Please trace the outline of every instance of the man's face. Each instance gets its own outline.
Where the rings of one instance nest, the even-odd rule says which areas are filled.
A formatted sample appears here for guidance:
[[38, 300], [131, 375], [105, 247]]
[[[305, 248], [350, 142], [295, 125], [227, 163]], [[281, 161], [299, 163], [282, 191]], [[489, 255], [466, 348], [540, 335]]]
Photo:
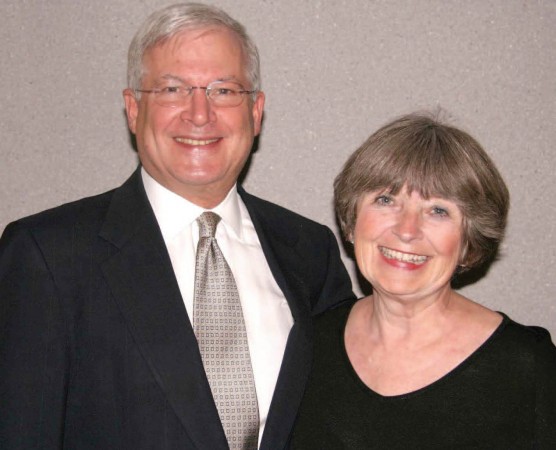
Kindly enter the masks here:
[[[144, 168], [158, 182], [175, 193], [203, 207], [210, 208], [216, 206], [223, 199], [234, 184], [250, 153], [254, 138], [260, 131], [265, 96], [260, 92], [255, 102], [248, 93], [238, 107], [216, 107], [210, 103], [202, 89], [194, 90], [191, 98], [178, 107], [159, 106], [155, 101], [155, 94], [143, 93], [137, 101], [132, 90], [126, 88], [124, 95], [129, 127], [136, 136], [139, 157]], [[222, 27], [212, 27], [185, 31], [148, 50], [143, 57], [144, 74], [142, 80], [142, 89], [155, 89], [171, 85], [206, 86], [217, 80], [235, 81], [248, 90], [252, 89], [246, 76], [245, 59], [238, 39], [234, 33]]]

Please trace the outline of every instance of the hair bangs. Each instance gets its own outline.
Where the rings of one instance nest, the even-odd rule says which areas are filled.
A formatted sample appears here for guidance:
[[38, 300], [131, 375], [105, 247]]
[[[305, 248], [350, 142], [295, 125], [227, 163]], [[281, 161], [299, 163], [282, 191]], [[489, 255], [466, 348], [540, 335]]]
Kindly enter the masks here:
[[459, 199], [462, 183], [462, 177], [466, 178], [465, 171], [458, 169], [461, 165], [461, 158], [456, 158], [450, 148], [433, 127], [429, 126], [421, 130], [420, 134], [403, 136], [399, 140], [393, 139], [389, 146], [380, 146], [373, 158], [374, 166], [368, 173], [372, 178], [364, 191], [386, 190], [395, 195], [403, 189], [407, 189], [409, 193], [416, 191], [422, 198], [440, 197], [455, 200]]

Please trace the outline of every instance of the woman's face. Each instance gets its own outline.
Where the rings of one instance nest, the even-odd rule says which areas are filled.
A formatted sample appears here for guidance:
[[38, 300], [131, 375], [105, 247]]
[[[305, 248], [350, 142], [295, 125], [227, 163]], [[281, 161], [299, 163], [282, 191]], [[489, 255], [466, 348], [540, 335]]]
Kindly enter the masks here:
[[462, 249], [462, 214], [459, 208], [454, 202], [441, 198], [424, 199], [415, 191], [410, 194], [404, 187], [400, 192], [394, 195], [384, 191], [376, 191], [365, 194], [358, 202], [357, 211], [357, 218], [353, 234], [355, 254], [359, 269], [365, 278], [370, 282], [377, 293], [410, 300], [426, 297], [450, 288], [450, 280], [459, 261]]

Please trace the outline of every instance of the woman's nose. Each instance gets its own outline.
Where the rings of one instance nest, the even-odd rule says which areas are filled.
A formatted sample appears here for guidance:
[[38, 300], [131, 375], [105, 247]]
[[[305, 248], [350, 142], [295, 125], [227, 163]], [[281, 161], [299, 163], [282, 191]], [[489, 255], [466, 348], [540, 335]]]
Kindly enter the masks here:
[[404, 242], [408, 242], [412, 240], [422, 238], [422, 219], [421, 215], [418, 211], [406, 209], [401, 211], [397, 218], [396, 222], [393, 228], [393, 232], [398, 238]]

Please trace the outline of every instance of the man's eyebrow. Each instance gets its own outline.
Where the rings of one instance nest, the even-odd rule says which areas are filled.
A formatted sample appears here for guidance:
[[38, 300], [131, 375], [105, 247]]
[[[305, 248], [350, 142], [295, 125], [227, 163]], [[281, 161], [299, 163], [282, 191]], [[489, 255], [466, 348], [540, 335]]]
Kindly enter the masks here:
[[160, 80], [167, 81], [165, 80], [171, 81], [175, 81], [179, 82], [183, 84], [187, 84], [185, 81], [185, 80], [178, 76], [170, 74], [164, 74], [158, 79]]
[[[170, 74], [165, 74], [158, 78], [159, 81], [175, 81], [186, 85], [190, 85], [192, 84], [186, 81], [182, 78], [176, 75]], [[211, 81], [212, 82], [229, 81], [237, 82], [239, 84], [241, 84], [237, 78], [231, 75], [229, 76], [219, 77]]]

